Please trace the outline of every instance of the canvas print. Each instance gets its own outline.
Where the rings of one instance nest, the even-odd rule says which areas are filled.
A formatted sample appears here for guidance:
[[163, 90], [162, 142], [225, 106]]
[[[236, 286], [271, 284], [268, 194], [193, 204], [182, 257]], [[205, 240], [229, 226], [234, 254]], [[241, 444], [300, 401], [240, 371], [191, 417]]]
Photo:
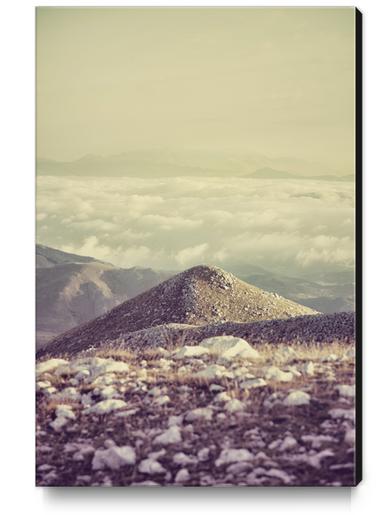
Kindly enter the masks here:
[[41, 7], [36, 12], [36, 484], [42, 486], [114, 487], [195, 486], [354, 486], [361, 480], [360, 395], [361, 318], [360, 247], [361, 236], [360, 65], [361, 16], [355, 8], [71, 8]]

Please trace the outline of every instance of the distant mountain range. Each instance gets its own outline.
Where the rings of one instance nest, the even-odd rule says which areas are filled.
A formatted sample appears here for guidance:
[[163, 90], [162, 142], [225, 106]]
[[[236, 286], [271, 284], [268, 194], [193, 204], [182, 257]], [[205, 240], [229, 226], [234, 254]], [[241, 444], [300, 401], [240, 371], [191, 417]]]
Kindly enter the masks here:
[[[36, 165], [38, 175], [69, 176], [74, 175], [84, 177], [92, 176], [103, 177], [141, 177], [145, 178], [186, 176], [209, 177], [225, 177], [229, 176], [236, 177], [290, 179], [348, 180], [352, 180], [353, 176], [347, 175], [341, 176], [318, 164], [295, 159], [273, 159], [260, 155], [238, 155], [215, 152], [197, 151], [140, 150], [107, 156], [88, 155], [72, 161], [58, 161], [50, 159], [38, 158]], [[290, 169], [285, 173], [283, 169]]]
[[[106, 313], [116, 306], [152, 288], [174, 275], [171, 271], [154, 270], [140, 267], [120, 268], [90, 257], [76, 255], [41, 245], [36, 245], [36, 259], [37, 343], [38, 349], [59, 334], [74, 328]], [[341, 272], [334, 277], [329, 275], [322, 277], [322, 283], [284, 276], [266, 270], [259, 266], [240, 263], [231, 266], [229, 270], [237, 275], [242, 280], [263, 290], [274, 292], [301, 305], [325, 313], [354, 310], [354, 290], [353, 277], [347, 272]], [[224, 310], [218, 315], [219, 309], [216, 305], [215, 321], [229, 320], [231, 315], [224, 315]], [[213, 312], [208, 311], [201, 313], [208, 321], [214, 321]], [[171, 320], [171, 322], [194, 323], [191, 317], [187, 319]], [[250, 321], [254, 318], [248, 317], [242, 321]], [[311, 313], [310, 309], [301, 313]], [[257, 313], [256, 317], [265, 318]], [[270, 297], [273, 303], [276, 297]], [[160, 317], [157, 322], [162, 323]]]
[[260, 169], [259, 169], [252, 173], [246, 175], [247, 178], [264, 179], [284, 179], [307, 180], [336, 181], [354, 181], [354, 175], [346, 175], [342, 176], [332, 175], [313, 175], [315, 176], [302, 175], [288, 172], [274, 169], [269, 167], [265, 167]]

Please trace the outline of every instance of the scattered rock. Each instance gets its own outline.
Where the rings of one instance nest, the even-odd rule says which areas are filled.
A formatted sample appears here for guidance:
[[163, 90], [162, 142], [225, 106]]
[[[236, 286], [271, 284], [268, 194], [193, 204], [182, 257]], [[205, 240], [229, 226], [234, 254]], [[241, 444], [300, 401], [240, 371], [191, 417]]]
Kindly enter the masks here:
[[99, 402], [91, 407], [84, 410], [84, 413], [94, 413], [100, 415], [107, 414], [122, 408], [126, 406], [126, 402], [122, 400], [118, 399], [108, 399]]
[[185, 346], [178, 350], [172, 355], [176, 359], [181, 359], [197, 357], [209, 354], [209, 350], [206, 347], [198, 345], [194, 345], [196, 346]]
[[219, 356], [225, 359], [241, 358], [244, 359], [258, 359], [259, 355], [257, 351], [250, 346], [244, 339], [231, 336], [219, 336], [215, 337], [207, 338], [201, 341], [200, 346], [206, 347], [211, 353]]
[[196, 420], [203, 419], [208, 421], [212, 420], [213, 415], [213, 411], [211, 408], [205, 407], [203, 408], [197, 408], [190, 411], [186, 414], [185, 419], [186, 421], [191, 422]]
[[179, 427], [175, 425], [173, 425], [154, 439], [154, 444], [166, 445], [180, 443], [182, 440], [181, 431]]
[[226, 464], [247, 461], [251, 461], [254, 459], [254, 455], [250, 451], [246, 449], [225, 449], [221, 451], [219, 458], [215, 462], [215, 466], [219, 467]]
[[281, 370], [277, 367], [276, 366], [272, 366], [267, 369], [265, 376], [267, 380], [271, 380], [283, 382], [289, 382], [293, 380], [293, 373], [291, 372], [285, 372]]
[[58, 367], [62, 365], [66, 365], [68, 362], [68, 360], [60, 359], [59, 358], [55, 359], [54, 358], [38, 363], [36, 366], [36, 375], [40, 375], [44, 373], [53, 371]]
[[267, 385], [267, 383], [264, 379], [260, 378], [254, 378], [256, 379], [251, 379], [244, 381], [240, 383], [241, 388], [247, 389], [258, 388], [263, 387]]
[[355, 385], [350, 385], [345, 384], [341, 385], [337, 385], [336, 388], [340, 396], [347, 397], [355, 397]]
[[284, 399], [283, 404], [287, 406], [293, 406], [308, 405], [310, 402], [311, 397], [308, 393], [298, 390], [292, 392]]
[[166, 472], [166, 469], [156, 460], [149, 458], [148, 458], [141, 461], [138, 467], [138, 470], [143, 473], [148, 475], [163, 474]]

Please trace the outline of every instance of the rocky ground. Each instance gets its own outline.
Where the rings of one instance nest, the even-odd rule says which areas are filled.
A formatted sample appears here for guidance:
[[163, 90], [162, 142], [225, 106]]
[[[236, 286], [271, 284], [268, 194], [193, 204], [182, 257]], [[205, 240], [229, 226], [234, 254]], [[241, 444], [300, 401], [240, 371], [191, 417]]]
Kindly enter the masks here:
[[229, 336], [204, 339], [199, 345], [129, 351], [107, 348], [70, 357], [62, 356], [37, 362], [37, 484], [53, 486], [74, 485], [78, 486], [175, 485], [191, 486], [258, 485], [307, 485], [348, 486], [354, 484], [355, 400], [354, 343], [332, 343], [320, 345], [261, 345], [253, 347], [243, 340]]

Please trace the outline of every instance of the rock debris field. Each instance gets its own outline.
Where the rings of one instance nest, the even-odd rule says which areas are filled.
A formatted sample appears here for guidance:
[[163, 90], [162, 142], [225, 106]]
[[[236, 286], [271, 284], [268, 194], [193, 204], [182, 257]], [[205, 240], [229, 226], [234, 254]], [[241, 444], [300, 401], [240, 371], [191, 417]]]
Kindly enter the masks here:
[[148, 348], [134, 350], [103, 347], [92, 352], [41, 358], [36, 367], [37, 383], [37, 484], [44, 486], [260, 486], [301, 485], [348, 486], [354, 484], [355, 442], [355, 360], [353, 343], [339, 342], [318, 344], [262, 345], [229, 335], [211, 337], [179, 346]]

